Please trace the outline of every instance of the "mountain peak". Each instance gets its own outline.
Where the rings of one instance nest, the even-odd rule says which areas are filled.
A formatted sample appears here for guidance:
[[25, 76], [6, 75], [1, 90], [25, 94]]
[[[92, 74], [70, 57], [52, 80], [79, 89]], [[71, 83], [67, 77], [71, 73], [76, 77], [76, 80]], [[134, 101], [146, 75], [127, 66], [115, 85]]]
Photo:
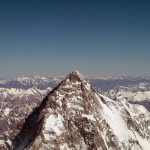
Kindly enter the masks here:
[[149, 150], [150, 144], [150, 126], [148, 123], [150, 116], [150, 114], [141, 108], [135, 107], [125, 101], [115, 101], [108, 98], [99, 94], [93, 90], [89, 82], [77, 71], [73, 71], [52, 91], [49, 94], [43, 101], [38, 108], [34, 110], [32, 114], [26, 119], [24, 124], [19, 126], [20, 130], [16, 137], [16, 133], [15, 131], [12, 140], [11, 138], [12, 144], [10, 145], [13, 149], [18, 150], [22, 150], [26, 149], [30, 150], [37, 149], [37, 150], [46, 149], [57, 150], [55, 149], [65, 150], [96, 150], [103, 149], [105, 150], [110, 149], [114, 150], [119, 149], [125, 150], [126, 149], [130, 149]]
[[75, 76], [83, 80], [84, 79], [86, 79], [76, 70], [74, 71], [73, 71], [67, 76]]
[[87, 78], [85, 78], [76, 70], [72, 72], [58, 85], [58, 88], [61, 84], [62, 87], [69, 87], [67, 86], [75, 87], [73, 86], [77, 87], [77, 86], [88, 91], [92, 89], [93, 90], [90, 83], [88, 83], [90, 82], [85, 79]]

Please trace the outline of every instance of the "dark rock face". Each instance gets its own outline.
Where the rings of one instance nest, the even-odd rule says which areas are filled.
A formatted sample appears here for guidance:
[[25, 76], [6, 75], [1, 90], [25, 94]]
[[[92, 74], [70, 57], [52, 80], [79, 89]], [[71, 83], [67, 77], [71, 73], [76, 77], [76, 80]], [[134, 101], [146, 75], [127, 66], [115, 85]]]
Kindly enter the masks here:
[[140, 149], [148, 150], [150, 146], [150, 124], [148, 124], [150, 118], [150, 114], [141, 106], [135, 107], [125, 101], [121, 101], [117, 100], [115, 101], [108, 98], [97, 93], [85, 79], [81, 74], [76, 71], [71, 73], [52, 91], [48, 95], [34, 111], [23, 121], [20, 124], [17, 128], [5, 141], [6, 145], [5, 146], [6, 149], [19, 150], [87, 150], [125, 150], [129, 149], [133, 150]]

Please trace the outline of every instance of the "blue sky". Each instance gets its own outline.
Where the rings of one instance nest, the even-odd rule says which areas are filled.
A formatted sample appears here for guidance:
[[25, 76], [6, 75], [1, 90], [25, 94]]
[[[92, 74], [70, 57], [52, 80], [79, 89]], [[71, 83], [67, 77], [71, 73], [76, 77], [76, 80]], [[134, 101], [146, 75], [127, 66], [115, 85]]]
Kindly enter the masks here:
[[117, 0], [119, 1], [105, 0], [101, 1], [97, 0], [35, 0], [0, 0], [0, 78], [10, 78], [23, 75], [26, 76], [38, 75], [47, 76], [66, 75], [73, 70], [78, 70], [84, 75], [92, 76], [119, 75], [150, 75], [150, 9], [150, 1], [146, 0]]

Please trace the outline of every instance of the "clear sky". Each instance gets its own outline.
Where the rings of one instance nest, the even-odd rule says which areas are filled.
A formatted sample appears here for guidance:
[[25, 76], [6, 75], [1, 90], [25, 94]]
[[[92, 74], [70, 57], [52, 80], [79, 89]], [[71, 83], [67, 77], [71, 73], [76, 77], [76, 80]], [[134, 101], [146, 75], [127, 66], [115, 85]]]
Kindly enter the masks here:
[[40, 75], [45, 76], [66, 75], [70, 72], [76, 69], [84, 75], [92, 76], [119, 75], [150, 75], [150, 0], [69, 0], [0, 0], [0, 78], [9, 78], [23, 75], [25, 76]]

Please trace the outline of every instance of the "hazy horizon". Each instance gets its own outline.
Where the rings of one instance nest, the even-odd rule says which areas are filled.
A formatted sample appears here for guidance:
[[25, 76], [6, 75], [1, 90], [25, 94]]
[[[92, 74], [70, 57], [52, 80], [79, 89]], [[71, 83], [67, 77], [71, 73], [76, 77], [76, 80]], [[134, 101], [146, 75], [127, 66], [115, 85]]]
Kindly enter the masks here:
[[149, 58], [150, 54], [150, 18], [149, 20], [150, 12], [150, 1], [133, 0], [121, 1], [123, 0], [93, 1], [84, 0], [82, 1], [63, 0], [65, 1], [31, 0], [22, 1], [16, 0], [1, 0], [0, 3], [0, 66], [0, 78], [8, 79], [20, 76], [32, 76], [36, 75], [43, 76], [55, 76], [66, 75], [76, 69], [85, 76], [119, 76], [123, 75], [130, 76], [146, 76], [150, 75], [150, 62]]
[[[98, 79], [102, 78], [100, 79], [105, 78], [109, 78], [116, 79], [114, 78], [128, 77], [126, 78], [131, 77], [141, 77], [139, 78], [146, 77], [150, 77], [150, 75], [87, 75], [84, 73], [81, 74], [86, 78], [96, 78], [94, 79], [98, 78], [96, 79], [100, 78]], [[56, 78], [54, 77], [62, 78], [60, 77], [64, 78], [68, 75], [70, 75], [68, 74], [72, 72], [69, 72], [65, 74], [53, 75], [48, 74], [50, 75], [36, 75], [38, 74], [32, 75], [26, 75], [14, 76], [6, 77], [4, 78], [0, 77], [0, 80], [9, 80], [25, 77], [29, 77], [30, 78], [38, 76], [39, 77], [47, 77], [48, 78], [52, 77]]]

